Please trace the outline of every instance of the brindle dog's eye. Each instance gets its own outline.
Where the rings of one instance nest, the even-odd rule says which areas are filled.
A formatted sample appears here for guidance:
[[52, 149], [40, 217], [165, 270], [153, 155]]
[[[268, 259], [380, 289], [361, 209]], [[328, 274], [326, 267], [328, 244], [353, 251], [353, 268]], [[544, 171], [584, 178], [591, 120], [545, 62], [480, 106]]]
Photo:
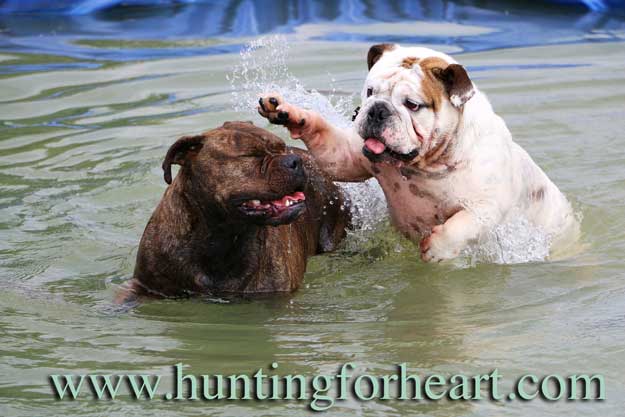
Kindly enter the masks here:
[[264, 175], [267, 170], [269, 165], [271, 161], [271, 158], [268, 156], [266, 156], [262, 158], [261, 165], [261, 174], [263, 174]]
[[373, 89], [372, 88], [368, 88], [367, 91], [366, 95], [368, 96], [366, 97], [370, 97], [373, 93]]
[[420, 104], [409, 99], [406, 99], [404, 103], [404, 104], [408, 109], [412, 111], [416, 111], [420, 109], [421, 105]]

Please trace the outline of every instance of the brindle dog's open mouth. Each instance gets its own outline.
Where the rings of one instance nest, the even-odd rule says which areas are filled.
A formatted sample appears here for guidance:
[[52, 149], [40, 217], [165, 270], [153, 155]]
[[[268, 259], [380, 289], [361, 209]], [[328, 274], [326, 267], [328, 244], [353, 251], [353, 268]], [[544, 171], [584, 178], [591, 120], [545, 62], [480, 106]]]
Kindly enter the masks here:
[[397, 161], [406, 162], [412, 161], [419, 153], [417, 149], [414, 150], [408, 153], [400, 153], [392, 150], [385, 145], [381, 140], [374, 138], [367, 138], [365, 141], [362, 151], [365, 157], [366, 157], [373, 162], [386, 162], [393, 163]]
[[272, 200], [251, 199], [245, 201], [239, 205], [239, 209], [247, 216], [259, 219], [264, 219], [273, 224], [280, 224], [287, 223], [294, 220], [301, 212], [305, 207], [305, 194], [301, 191], [297, 191], [290, 195], [286, 195], [278, 199]]

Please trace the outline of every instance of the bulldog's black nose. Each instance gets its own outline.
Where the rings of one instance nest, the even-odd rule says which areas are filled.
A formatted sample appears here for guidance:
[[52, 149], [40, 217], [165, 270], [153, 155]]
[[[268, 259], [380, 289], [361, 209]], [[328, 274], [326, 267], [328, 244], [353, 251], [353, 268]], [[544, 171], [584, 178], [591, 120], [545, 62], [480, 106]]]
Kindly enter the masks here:
[[372, 106], [368, 112], [367, 117], [370, 122], [375, 123], [379, 123], [383, 121], [388, 118], [391, 114], [391, 112], [386, 104], [379, 102], [375, 102]]
[[301, 157], [296, 154], [290, 154], [285, 156], [280, 159], [280, 164], [281, 166], [295, 175], [303, 175], [304, 172], [303, 167], [303, 163]]

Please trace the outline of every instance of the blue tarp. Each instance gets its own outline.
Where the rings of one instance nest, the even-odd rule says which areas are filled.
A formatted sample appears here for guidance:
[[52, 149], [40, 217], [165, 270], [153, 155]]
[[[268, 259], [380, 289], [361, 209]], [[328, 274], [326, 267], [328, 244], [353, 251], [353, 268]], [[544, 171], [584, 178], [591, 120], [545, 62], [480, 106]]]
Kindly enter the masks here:
[[117, 6], [163, 6], [190, 3], [198, 3], [203, 1], [193, 0], [4, 0], [0, 0], [0, 12], [9, 13], [60, 13], [70, 15], [80, 15], [89, 14], [101, 10], [111, 8]]
[[[337, 23], [354, 26], [354, 30], [344, 31], [342, 25], [329, 25], [321, 32], [308, 34], [308, 40], [372, 43], [389, 42], [430, 45], [450, 44], [465, 52], [548, 44], [580, 42], [623, 42], [625, 30], [625, 9], [611, 9], [608, 13], [591, 11], [579, 5], [571, 7], [548, 3], [482, 0], [176, 0], [0, 0], [0, 44], [2, 53], [29, 53], [64, 56], [83, 61], [71, 65], [93, 65], [93, 60], [124, 61], [240, 52], [244, 38], [261, 36], [266, 34], [293, 33], [303, 24], [318, 24]], [[376, 22], [457, 22], [464, 25], [473, 25], [491, 29], [488, 33], [469, 34], [423, 33], [412, 31], [405, 33], [368, 33], [364, 25]], [[14, 68], [4, 65], [4, 71], [20, 71], [27, 67]], [[41, 5], [41, 9], [28, 9], [36, 4]], [[171, 43], [160, 43], [155, 41], [167, 39]]]
[[[0, 0], [0, 13], [56, 13], [68, 15], [83, 15], [118, 6], [172, 6], [193, 3], [219, 3], [219, 1], [203, 0]], [[625, 8], [625, 0], [546, 0], [547, 3], [554, 3], [572, 5], [583, 6], [592, 11], [607, 11], [613, 8]]]

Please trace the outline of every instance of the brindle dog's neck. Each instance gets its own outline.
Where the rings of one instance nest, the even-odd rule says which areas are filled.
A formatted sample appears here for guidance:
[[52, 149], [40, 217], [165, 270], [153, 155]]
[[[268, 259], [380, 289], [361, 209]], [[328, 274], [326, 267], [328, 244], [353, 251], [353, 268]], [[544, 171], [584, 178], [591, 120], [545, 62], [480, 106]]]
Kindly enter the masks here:
[[258, 277], [259, 272], [263, 272], [261, 266], [262, 249], [261, 245], [262, 227], [254, 225], [221, 224], [210, 230], [209, 235], [205, 241], [205, 250], [200, 261], [208, 279], [208, 289], [212, 291], [242, 291], [250, 282]]
[[200, 202], [193, 198], [185, 185], [181, 184], [178, 188], [173, 190], [177, 195], [175, 199], [185, 206], [191, 228], [192, 239], [194, 247], [190, 248], [200, 269], [196, 282], [204, 292], [214, 293], [242, 291], [248, 286], [250, 282], [262, 276], [271, 276], [270, 271], [263, 270], [263, 238], [264, 232], [269, 226], [261, 226], [242, 221], [233, 221], [226, 213], [215, 206], [213, 202]]

